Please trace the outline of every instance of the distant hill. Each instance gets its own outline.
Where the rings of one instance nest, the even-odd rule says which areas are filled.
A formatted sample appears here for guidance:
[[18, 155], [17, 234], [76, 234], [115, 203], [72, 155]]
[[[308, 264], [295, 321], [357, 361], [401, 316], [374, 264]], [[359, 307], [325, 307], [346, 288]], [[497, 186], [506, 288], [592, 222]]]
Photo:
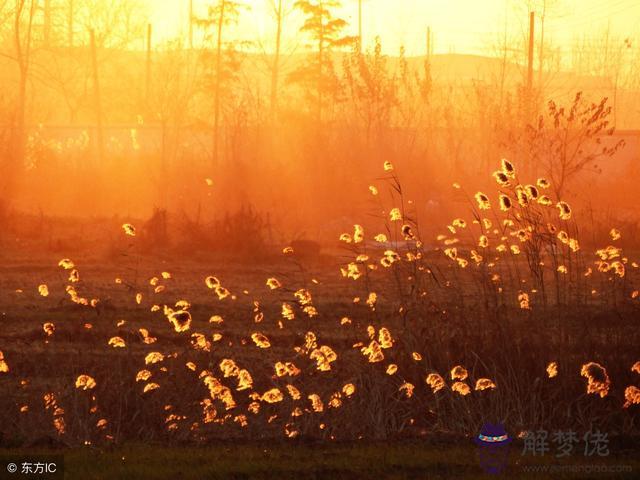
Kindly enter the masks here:
[[[33, 82], [47, 84], [47, 89], [36, 89], [38, 95], [31, 101], [39, 106], [34, 119], [38, 122], [67, 122], [69, 103], [62, 98], [62, 91], [71, 92], [75, 81], [77, 90], [81, 91], [73, 101], [78, 103], [78, 119], [87, 118], [92, 107], [86, 80], [90, 75], [89, 56], [85, 48], [76, 47], [71, 53], [67, 49], [34, 51], [34, 65], [31, 70]], [[462, 54], [443, 54], [430, 56], [430, 70], [434, 88], [467, 91], [478, 89], [490, 94], [502, 86], [507, 91], [512, 91], [525, 83], [526, 66], [499, 58]], [[586, 98], [596, 102], [606, 95], [616, 104], [616, 122], [619, 128], [639, 129], [640, 91], [615, 90], [609, 78], [579, 75], [569, 71], [544, 72], [542, 81], [545, 100], [551, 98], [559, 102], [569, 102], [578, 91], [583, 91]], [[109, 99], [114, 111], [107, 115], [111, 122], [119, 123], [128, 121], [130, 114], [122, 115], [142, 96], [144, 88], [146, 51], [101, 51], [102, 62], [100, 68], [104, 97]], [[270, 87], [270, 66], [273, 56], [244, 52], [240, 57], [242, 65], [238, 82], [263, 96], [268, 95]], [[0, 60], [0, 83], [5, 89], [1, 102], [6, 107], [17, 90], [10, 85], [18, 80], [16, 64], [9, 58], [3, 56]], [[281, 58], [281, 88], [287, 88], [286, 75], [301, 65], [310, 54], [297, 53]], [[424, 73], [425, 57], [407, 57], [409, 69], [420, 74]], [[152, 52], [152, 82], [158, 81], [162, 52]], [[341, 75], [343, 61], [348, 53], [333, 52], [336, 70]], [[399, 60], [398, 56], [386, 56], [387, 65], [391, 73], [398, 71]], [[539, 79], [535, 71], [534, 82]]]

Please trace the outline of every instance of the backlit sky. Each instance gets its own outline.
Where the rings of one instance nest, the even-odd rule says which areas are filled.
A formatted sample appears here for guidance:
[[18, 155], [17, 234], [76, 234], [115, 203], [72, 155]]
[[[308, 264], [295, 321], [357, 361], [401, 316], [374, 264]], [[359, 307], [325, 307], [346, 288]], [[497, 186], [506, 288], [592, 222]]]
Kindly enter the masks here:
[[[541, 13], [543, 0], [363, 0], [363, 39], [365, 47], [370, 46], [376, 36], [380, 36], [384, 52], [396, 54], [400, 45], [404, 45], [408, 55], [421, 55], [425, 53], [426, 29], [429, 25], [433, 31], [435, 53], [460, 53], [489, 54], [505, 30], [505, 23], [511, 36], [522, 36], [528, 29], [528, 4]], [[546, 0], [548, 11], [545, 23], [545, 38], [562, 47], [568, 47], [576, 38], [602, 32], [609, 26], [612, 36], [637, 38], [640, 31], [640, 0]], [[260, 43], [270, 50], [275, 23], [269, 13], [271, 0], [246, 0], [245, 4], [251, 7], [242, 13], [239, 24], [233, 27], [233, 37]], [[187, 31], [189, 0], [146, 0], [149, 6], [156, 41], [167, 40]], [[303, 49], [304, 45], [297, 32], [301, 20], [299, 14], [293, 13], [284, 24], [283, 37], [289, 48]], [[343, 7], [336, 13], [350, 22], [349, 34], [357, 35], [358, 15], [358, 0], [343, 0]], [[195, 10], [204, 13], [213, 0], [194, 0]], [[284, 0], [290, 7], [296, 0]]]

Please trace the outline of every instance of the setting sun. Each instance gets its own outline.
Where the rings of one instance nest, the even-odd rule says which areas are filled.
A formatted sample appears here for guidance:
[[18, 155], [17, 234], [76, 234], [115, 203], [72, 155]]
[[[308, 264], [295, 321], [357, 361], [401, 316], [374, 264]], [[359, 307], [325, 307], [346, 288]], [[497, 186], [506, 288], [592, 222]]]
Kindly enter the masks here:
[[[379, 37], [386, 53], [396, 54], [402, 45], [406, 48], [408, 55], [425, 55], [427, 28], [431, 29], [433, 54], [449, 53], [491, 55], [506, 33], [509, 40], [525, 36], [528, 28], [528, 14], [530, 7], [539, 15], [538, 23], [543, 16], [546, 40], [568, 51], [574, 43], [594, 32], [602, 33], [607, 30], [619, 37], [635, 35], [640, 15], [640, 3], [630, 0], [605, 3], [595, 0], [536, 0], [528, 1], [497, 0], [482, 2], [471, 0], [400, 0], [392, 2], [385, 0], [346, 0], [334, 11], [349, 22], [349, 34], [358, 36], [360, 21], [364, 48], [372, 47], [375, 39]], [[160, 42], [176, 38], [188, 39], [190, 10], [195, 15], [205, 15], [211, 3], [206, 0], [145, 0], [150, 22]], [[247, 48], [261, 49], [264, 44], [268, 51], [273, 50], [272, 38], [276, 30], [273, 18], [277, 0], [253, 0], [243, 2], [242, 21], [238, 23], [235, 34], [237, 38], [256, 44]], [[297, 12], [291, 11], [287, 27], [283, 31], [283, 37], [292, 44], [300, 44], [297, 33], [302, 19]], [[284, 8], [292, 11], [293, 0], [283, 0]]]

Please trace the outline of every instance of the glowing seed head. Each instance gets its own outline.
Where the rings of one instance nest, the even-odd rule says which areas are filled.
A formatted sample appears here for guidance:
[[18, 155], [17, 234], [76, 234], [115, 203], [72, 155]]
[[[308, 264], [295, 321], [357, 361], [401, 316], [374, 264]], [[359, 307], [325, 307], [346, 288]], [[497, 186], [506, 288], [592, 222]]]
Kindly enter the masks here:
[[81, 374], [83, 375], [78, 376], [75, 383], [75, 386], [77, 389], [88, 390], [95, 388], [96, 384], [95, 380], [90, 376], [85, 374]]
[[539, 196], [539, 192], [537, 187], [533, 185], [526, 185], [525, 188], [525, 192], [528, 198], [534, 200], [536, 200]]
[[475, 195], [475, 198], [478, 204], [479, 209], [482, 210], [488, 210], [492, 207], [490, 207], [490, 202], [488, 196], [481, 192], [477, 192]]
[[167, 317], [168, 319], [173, 326], [175, 331], [179, 333], [189, 330], [191, 325], [192, 319], [191, 314], [186, 310], [179, 310], [171, 313]]
[[342, 391], [344, 394], [344, 395], [348, 397], [354, 394], [356, 389], [355, 385], [351, 383], [350, 383], [343, 385]]
[[415, 387], [414, 385], [408, 382], [404, 382], [404, 383], [400, 385], [399, 390], [400, 391], [404, 393], [407, 398], [411, 398], [413, 395]]
[[571, 209], [567, 203], [563, 201], [561, 201], [556, 204], [557, 209], [558, 207], [560, 219], [565, 220], [569, 220], [571, 217]]
[[126, 235], [131, 236], [136, 236], [136, 231], [135, 227], [131, 224], [130, 223], [126, 223], [122, 225], [122, 227]]
[[113, 336], [115, 337], [110, 338], [107, 344], [115, 348], [124, 348], [126, 345], [124, 339], [118, 336]]
[[507, 187], [510, 185], [509, 178], [503, 171], [497, 171], [493, 173], [493, 176], [497, 183], [502, 187]]
[[515, 176], [515, 168], [512, 163], [508, 160], [504, 158], [502, 159], [501, 160], [501, 168], [502, 172], [510, 178], [514, 178]]
[[590, 362], [583, 365], [581, 369], [581, 376], [586, 377], [588, 381], [587, 388], [587, 393], [591, 394], [592, 393], [600, 395], [602, 399], [608, 394], [611, 383], [609, 377], [605, 368], [596, 362]]
[[364, 239], [364, 228], [360, 225], [356, 224], [355, 226], [354, 224], [354, 230], [353, 239], [354, 243], [361, 243]]
[[252, 339], [256, 345], [257, 346], [264, 349], [269, 348], [271, 345], [269, 339], [263, 334], [259, 332], [256, 332], [251, 335]]
[[401, 231], [406, 241], [407, 240], [411, 240], [415, 239], [415, 235], [414, 234], [411, 226], [407, 224], [404, 224], [401, 229]]
[[619, 230], [615, 228], [612, 228], [609, 233], [609, 234], [613, 241], [619, 240], [621, 238], [621, 234]]
[[302, 397], [300, 392], [295, 386], [288, 384], [286, 387], [289, 394], [293, 400], [298, 400]]
[[519, 305], [521, 309], [527, 310], [531, 308], [530, 305], [529, 295], [528, 294], [524, 292], [520, 292], [518, 295], [518, 299]]
[[283, 303], [281, 309], [281, 313], [282, 317], [288, 320], [293, 320], [295, 317], [295, 313], [292, 306], [291, 305], [287, 303]]
[[261, 400], [267, 403], [277, 403], [282, 401], [284, 397], [283, 396], [282, 392], [277, 388], [272, 388], [266, 392], [262, 395]]
[[552, 200], [546, 195], [541, 195], [537, 200], [537, 201], [540, 205], [547, 206], [551, 206], [552, 204]]
[[316, 361], [316, 366], [319, 371], [327, 371], [331, 370], [331, 363], [337, 359], [337, 354], [329, 347], [324, 345], [314, 350], [310, 353], [310, 359]]
[[70, 270], [74, 268], [75, 266], [74, 262], [71, 260], [67, 258], [60, 260], [58, 264], [61, 267], [66, 270]]
[[500, 208], [503, 211], [508, 211], [512, 206], [512, 202], [509, 196], [508, 196], [504, 194], [500, 194], [499, 198]]
[[476, 391], [480, 391], [490, 389], [496, 389], [496, 387], [495, 383], [491, 380], [487, 378], [479, 378], [476, 382], [475, 389]]
[[378, 336], [378, 341], [380, 345], [380, 347], [385, 349], [390, 348], [393, 346], [393, 339], [390, 332], [386, 327], [382, 327], [379, 331]]
[[372, 340], [368, 346], [361, 349], [363, 355], [367, 356], [370, 363], [376, 363], [384, 360], [384, 355], [379, 343], [375, 340]]
[[463, 382], [458, 381], [453, 383], [451, 387], [452, 391], [456, 392], [463, 396], [464, 396], [468, 395], [471, 391], [469, 385]]
[[311, 394], [307, 397], [311, 402], [312, 408], [314, 412], [322, 412], [324, 409], [324, 405], [319, 395], [315, 394]]
[[468, 371], [462, 366], [458, 365], [458, 366], [453, 367], [450, 373], [452, 381], [453, 380], [465, 380], [468, 376]]
[[163, 361], [165, 357], [162, 353], [158, 352], [151, 352], [145, 356], [145, 364], [150, 365], [148, 364], [153, 364], [158, 363]]
[[402, 219], [402, 215], [400, 209], [396, 207], [395, 207], [391, 209], [389, 213], [389, 217], [391, 221], [401, 221]]
[[143, 389], [143, 393], [147, 393], [147, 392], [155, 390], [161, 387], [160, 386], [160, 385], [156, 383], [147, 383]]
[[633, 404], [640, 404], [640, 388], [633, 386], [629, 386], [625, 388], [624, 396], [625, 398], [625, 402], [622, 408], [627, 408]]
[[152, 373], [148, 370], [144, 369], [139, 371], [138, 371], [136, 375], [136, 382], [145, 381], [147, 381], [152, 375]]
[[5, 360], [3, 352], [0, 349], [0, 373], [7, 373], [9, 372], [9, 368], [8, 365]]
[[542, 189], [546, 189], [550, 188], [550, 184], [548, 180], [544, 178], [539, 178], [536, 183], [538, 187]]

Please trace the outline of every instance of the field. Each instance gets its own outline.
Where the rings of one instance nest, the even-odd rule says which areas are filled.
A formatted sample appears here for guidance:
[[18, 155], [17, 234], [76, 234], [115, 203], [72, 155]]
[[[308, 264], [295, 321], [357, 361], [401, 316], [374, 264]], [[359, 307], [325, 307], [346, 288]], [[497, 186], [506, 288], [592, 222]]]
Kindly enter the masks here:
[[[67, 453], [71, 472], [79, 478], [96, 478], [81, 470], [113, 457], [143, 457], [115, 476], [134, 479], [138, 468], [156, 470], [153, 457], [175, 458], [172, 469], [193, 461], [202, 469], [240, 478], [317, 473], [313, 478], [358, 478], [364, 476], [447, 478], [480, 472], [471, 442], [486, 423], [502, 423], [523, 453], [511, 466], [554, 462], [555, 432], [572, 432], [571, 456], [561, 458], [565, 465], [609, 465], [635, 469], [625, 462], [637, 452], [639, 385], [637, 267], [632, 248], [579, 246], [576, 214], [563, 202], [541, 201], [544, 181], [522, 193], [517, 186], [511, 194], [519, 202], [492, 212], [488, 195], [478, 192], [468, 205], [475, 222], [455, 218], [433, 248], [419, 240], [420, 224], [410, 213], [397, 177], [392, 173], [383, 181], [392, 186], [394, 207], [377, 219], [379, 232], [370, 243], [360, 224], [340, 236], [341, 247], [322, 250], [303, 242], [275, 250], [258, 261], [237, 255], [144, 253], [145, 232], [128, 223], [111, 225], [119, 241], [102, 249], [103, 256], [54, 252], [21, 258], [18, 248], [1, 266], [2, 363], [0, 417], [2, 447], [34, 452], [43, 448]], [[196, 459], [226, 447], [223, 465]], [[610, 243], [619, 242], [623, 234], [611, 228]], [[199, 470], [190, 469], [184, 478], [197, 478]], [[502, 170], [511, 176], [512, 165], [503, 162]], [[540, 443], [526, 443], [543, 433]], [[504, 197], [511, 187], [500, 185]]]

